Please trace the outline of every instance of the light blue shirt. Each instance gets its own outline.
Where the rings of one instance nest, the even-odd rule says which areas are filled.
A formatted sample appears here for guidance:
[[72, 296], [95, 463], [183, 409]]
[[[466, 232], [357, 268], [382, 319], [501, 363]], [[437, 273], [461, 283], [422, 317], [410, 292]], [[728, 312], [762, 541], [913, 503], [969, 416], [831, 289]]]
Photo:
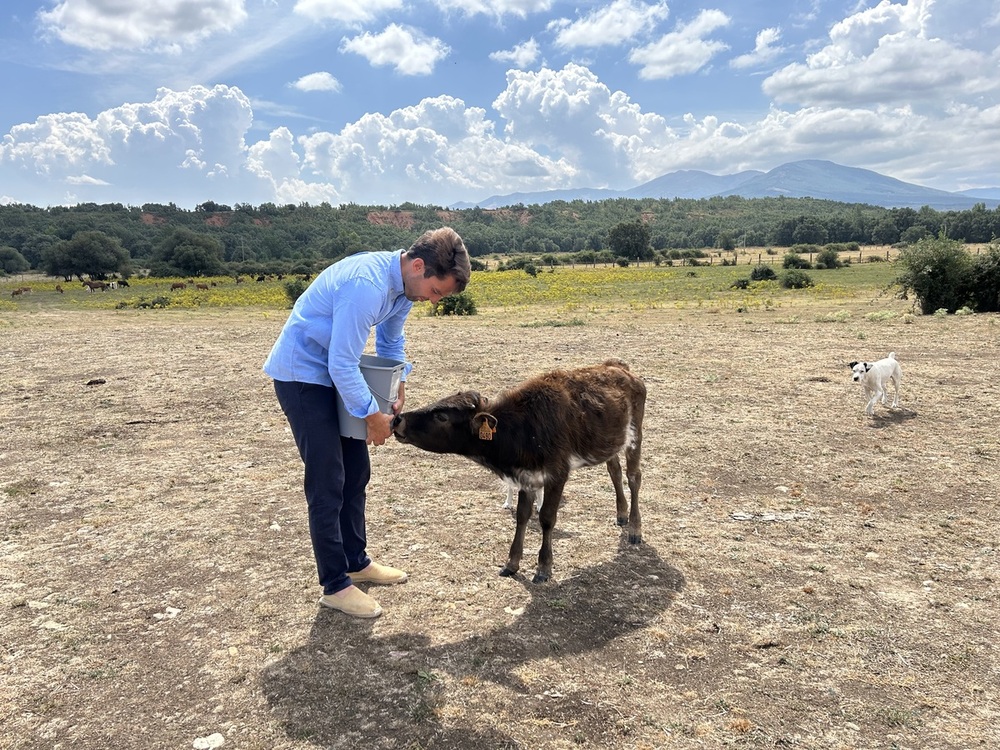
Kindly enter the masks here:
[[[360, 361], [373, 326], [375, 330], [376, 355], [405, 362], [405, 341], [403, 326], [412, 304], [405, 296], [401, 268], [401, 257], [404, 250], [356, 253], [335, 263], [319, 274], [295, 303], [291, 313], [263, 366], [264, 372], [275, 380], [308, 383], [335, 387], [351, 415], [362, 418], [380, 410], [361, 373]], [[402, 377], [404, 381], [413, 367], [407, 362]]]

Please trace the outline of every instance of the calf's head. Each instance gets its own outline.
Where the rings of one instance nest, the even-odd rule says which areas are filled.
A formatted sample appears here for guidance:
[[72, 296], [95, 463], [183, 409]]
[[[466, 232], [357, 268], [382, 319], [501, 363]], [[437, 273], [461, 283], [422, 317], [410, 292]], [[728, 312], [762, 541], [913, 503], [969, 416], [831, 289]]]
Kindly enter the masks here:
[[415, 445], [424, 450], [439, 453], [468, 453], [474, 449], [476, 443], [483, 440], [491, 440], [497, 424], [496, 418], [487, 411], [487, 400], [474, 391], [465, 391], [445, 398], [423, 408], [398, 414], [392, 421], [393, 433], [398, 441]]

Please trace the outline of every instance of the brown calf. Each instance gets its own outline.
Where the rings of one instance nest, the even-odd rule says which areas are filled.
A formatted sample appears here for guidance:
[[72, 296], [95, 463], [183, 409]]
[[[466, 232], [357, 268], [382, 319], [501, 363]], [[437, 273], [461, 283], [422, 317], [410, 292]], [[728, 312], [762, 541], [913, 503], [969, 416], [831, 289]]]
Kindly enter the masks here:
[[[502, 576], [514, 576], [519, 569], [526, 527], [531, 515], [532, 499], [540, 490], [544, 493], [539, 515], [542, 537], [534, 583], [548, 581], [552, 573], [551, 538], [567, 478], [573, 469], [605, 462], [615, 488], [618, 525], [627, 527], [628, 542], [638, 545], [642, 540], [638, 495], [641, 482], [641, 442], [646, 393], [645, 385], [622, 361], [613, 359], [595, 366], [544, 373], [500, 394], [492, 403], [475, 391], [460, 392], [424, 408], [396, 415], [392, 423], [396, 439], [431, 452], [464, 455], [519, 488], [515, 534]], [[619, 454], [624, 450], [630, 503], [626, 504]]]

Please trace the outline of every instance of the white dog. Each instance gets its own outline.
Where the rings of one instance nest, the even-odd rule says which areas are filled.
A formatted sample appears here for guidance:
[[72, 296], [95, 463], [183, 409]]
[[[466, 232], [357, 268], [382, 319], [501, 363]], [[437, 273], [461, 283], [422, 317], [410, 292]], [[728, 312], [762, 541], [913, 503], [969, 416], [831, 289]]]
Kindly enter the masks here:
[[886, 358], [872, 363], [866, 362], [853, 362], [849, 364], [853, 371], [852, 380], [863, 385], [866, 401], [865, 415], [873, 415], [876, 402], [880, 400], [883, 405], [886, 401], [887, 384], [891, 381], [895, 391], [891, 407], [896, 409], [899, 405], [899, 395], [902, 376], [901, 368], [895, 358], [895, 353], [891, 351]]

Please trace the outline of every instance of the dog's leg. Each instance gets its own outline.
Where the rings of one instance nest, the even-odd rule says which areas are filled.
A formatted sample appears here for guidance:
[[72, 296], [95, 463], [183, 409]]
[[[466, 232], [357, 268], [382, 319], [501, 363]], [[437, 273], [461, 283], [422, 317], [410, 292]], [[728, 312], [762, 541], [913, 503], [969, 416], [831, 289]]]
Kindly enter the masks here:
[[894, 396], [892, 404], [892, 408], [899, 408], [899, 398], [901, 382], [901, 373], [897, 373], [893, 375], [892, 379], [894, 387]]
[[884, 396], [884, 392], [877, 386], [870, 392], [872, 393], [871, 397], [866, 406], [866, 414], [870, 415], [874, 415], [874, 408], [880, 397], [880, 396]]

